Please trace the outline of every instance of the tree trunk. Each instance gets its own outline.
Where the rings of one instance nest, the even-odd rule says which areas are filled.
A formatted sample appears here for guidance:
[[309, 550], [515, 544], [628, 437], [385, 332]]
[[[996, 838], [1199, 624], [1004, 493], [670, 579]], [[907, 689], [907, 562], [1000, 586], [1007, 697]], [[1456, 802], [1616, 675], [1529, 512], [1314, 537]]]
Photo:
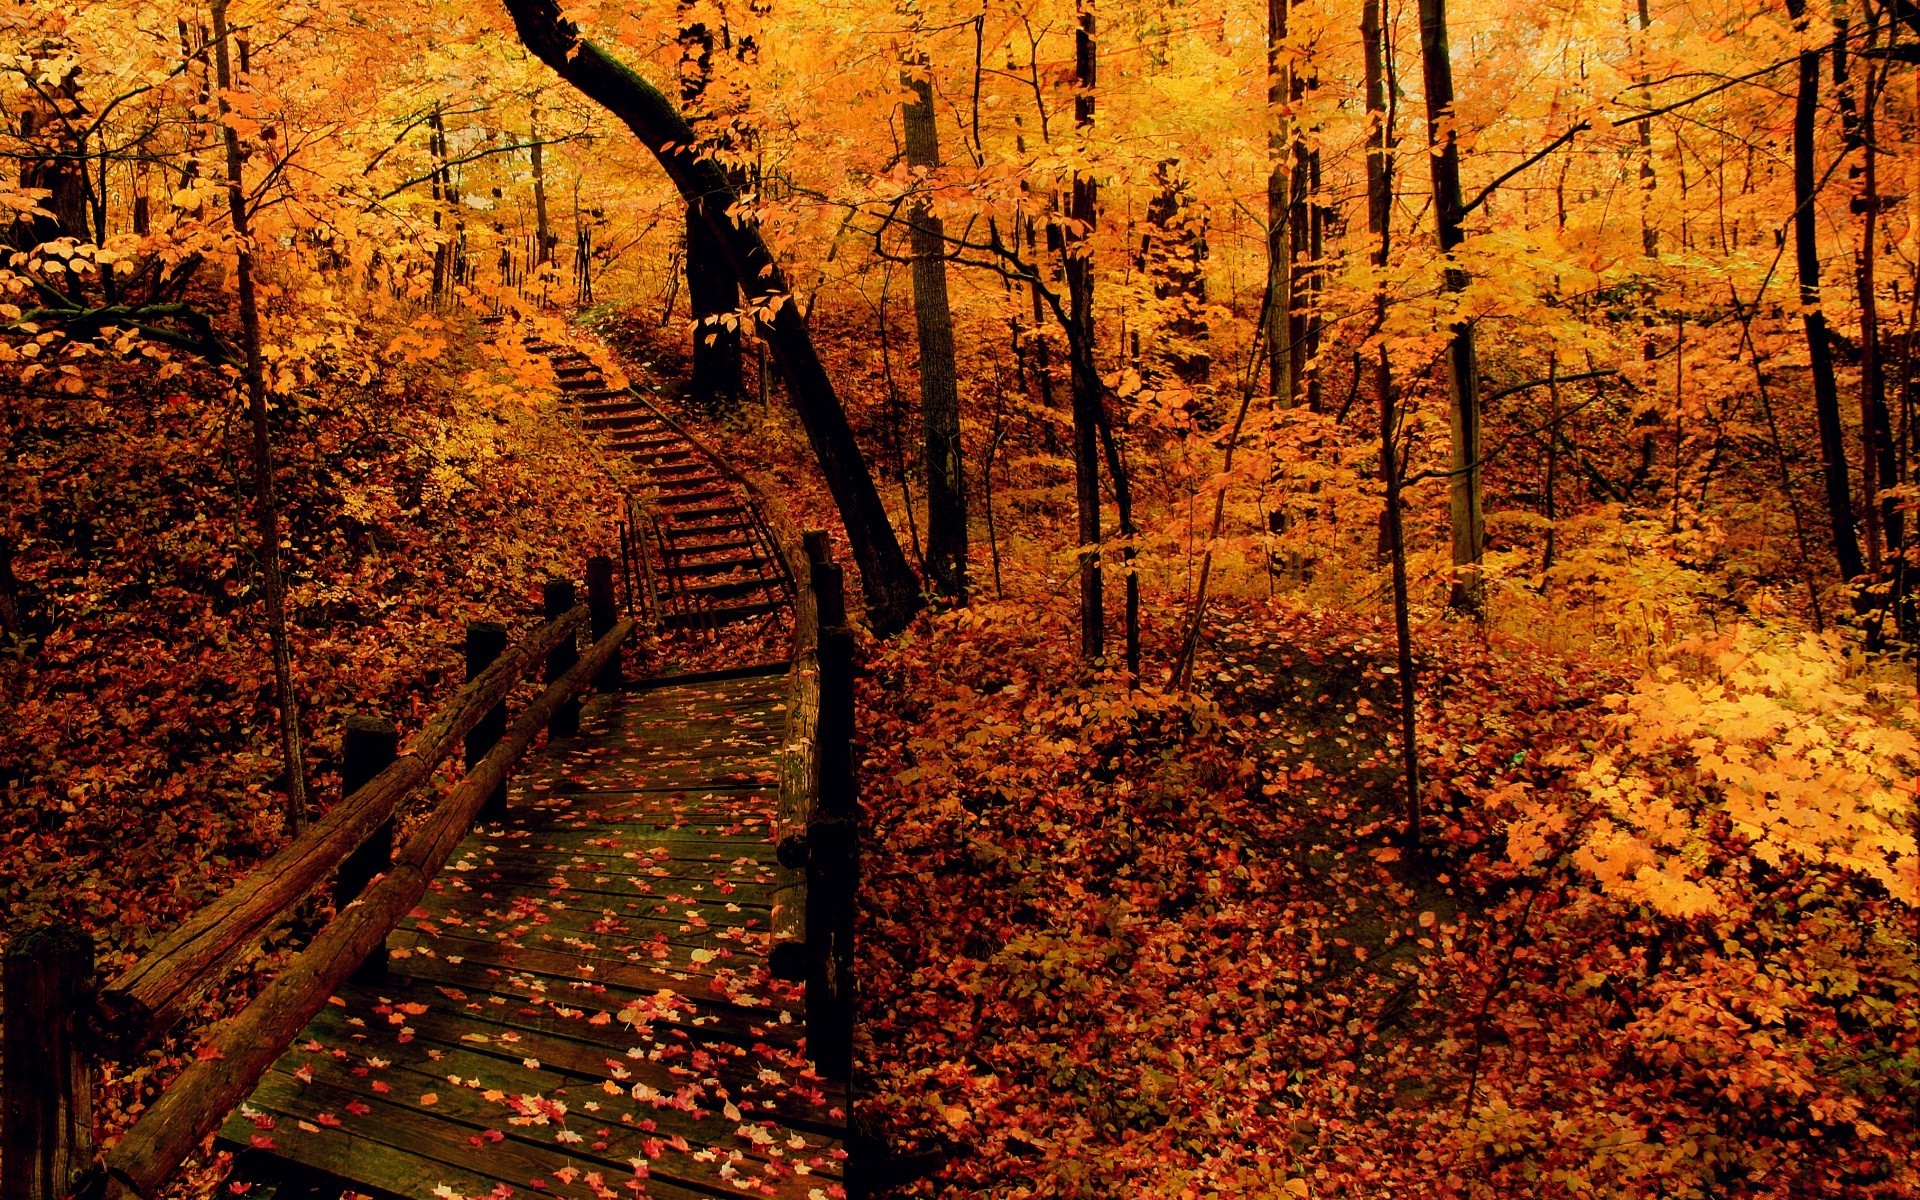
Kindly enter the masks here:
[[[1657, 181], [1653, 160], [1651, 121], [1637, 121], [1640, 193], [1639, 208], [1643, 253], [1648, 258], [1657, 257], [1659, 234], [1650, 212]], [[1651, 108], [1652, 104], [1646, 60], [1646, 54], [1651, 21], [1648, 0], [1637, 0], [1636, 15], [1638, 36], [1635, 41], [1635, 60], [1636, 82], [1640, 88], [1642, 106]]]
[[[1470, 322], [1461, 319], [1450, 326], [1446, 355], [1451, 433], [1450, 512], [1454, 574], [1450, 603], [1457, 608], [1478, 613], [1484, 600], [1480, 569], [1484, 546], [1478, 368], [1474, 331]], [[1441, 251], [1450, 257], [1464, 239], [1458, 145], [1451, 122], [1454, 99], [1445, 0], [1419, 0], [1423, 75], [1428, 121], [1428, 142], [1437, 235]], [[1467, 273], [1455, 265], [1446, 267], [1443, 286], [1450, 292], [1464, 291], [1468, 281]]]
[[[1800, 54], [1793, 137], [1794, 237], [1804, 326], [1808, 342], [1817, 422], [1822, 453], [1826, 501], [1836, 557], [1842, 578], [1850, 582], [1865, 572], [1851, 502], [1844, 432], [1840, 412], [1836, 375], [1825, 314], [1820, 310], [1820, 262], [1818, 257], [1815, 167], [1815, 127], [1821, 54], [1811, 48]], [[1804, 23], [1805, 0], [1788, 0], [1788, 10], [1797, 22]]]
[[533, 111], [530, 127], [532, 183], [536, 222], [535, 268], [551, 262], [555, 239], [551, 232], [545, 182], [543, 146], [536, 107]]
[[1294, 139], [1290, 109], [1293, 69], [1283, 45], [1288, 29], [1290, 0], [1268, 0], [1267, 62], [1270, 166], [1267, 189], [1267, 240], [1269, 283], [1274, 300], [1267, 312], [1269, 390], [1278, 406], [1292, 407], [1299, 382], [1294, 372], [1294, 351], [1292, 334], [1294, 281], [1293, 270], [1294, 251], [1292, 213]]
[[[297, 832], [307, 816], [308, 800], [299, 712], [291, 676], [290, 645], [280, 547], [279, 517], [273, 479], [273, 460], [262, 355], [260, 318], [253, 276], [253, 258], [243, 176], [243, 159], [237, 133], [231, 124], [223, 124], [230, 215], [236, 239], [236, 274], [244, 357], [242, 372], [252, 429], [252, 461], [263, 588], [276, 689], [289, 828]], [[227, 0], [214, 0], [211, 6], [216, 68], [223, 114], [229, 111], [226, 97], [233, 88], [227, 29]]]
[[[737, 322], [729, 326], [719, 319], [738, 312], [740, 288], [726, 249], [700, 210], [701, 203], [716, 204], [714, 199], [688, 204], [685, 259], [691, 315], [694, 322], [689, 395], [693, 403], [711, 413], [732, 407], [743, 395], [740, 328]], [[717, 219], [730, 220], [723, 211]]]
[[[743, 288], [725, 247], [699, 209], [700, 204], [719, 205], [721, 220], [732, 199], [713, 196], [688, 203], [684, 257], [690, 309], [694, 324], [689, 398], [709, 413], [735, 407], [744, 394], [741, 360], [742, 333], [738, 320], [730, 325], [719, 319], [738, 311]], [[700, 111], [711, 79], [715, 35], [704, 21], [690, 20], [692, 5], [682, 3], [681, 50], [681, 103], [689, 124], [697, 130], [709, 117]], [[709, 155], [724, 147], [721, 141], [703, 137], [698, 150]], [[738, 177], [715, 161], [737, 191]]]
[[[1885, 369], [1877, 297], [1878, 212], [1882, 202], [1879, 194], [1876, 113], [1880, 93], [1874, 59], [1868, 58], [1862, 70], [1857, 118], [1848, 136], [1849, 146], [1860, 148], [1863, 157], [1857, 173], [1858, 190], [1853, 206], [1862, 216], [1855, 266], [1856, 295], [1860, 311], [1860, 398], [1862, 433], [1867, 452], [1862, 470], [1863, 500], [1870, 527], [1868, 563], [1878, 577], [1883, 562], [1898, 558], [1903, 547], [1903, 514], [1896, 501], [1882, 498], [1899, 483], [1899, 468], [1886, 393]], [[1846, 88], [1849, 79], [1845, 25], [1840, 23], [1834, 45], [1834, 71], [1837, 87]], [[1878, 17], [1870, 11], [1868, 48], [1877, 48], [1879, 29]], [[1871, 526], [1878, 523], [1879, 539], [1871, 537]]]
[[[967, 501], [960, 435], [953, 328], [947, 289], [944, 226], [924, 199], [916, 199], [909, 212], [913, 249], [912, 280], [918, 336], [928, 518], [926, 556], [929, 587], [959, 605], [967, 603]], [[939, 165], [937, 130], [930, 86], [923, 64], [908, 69], [904, 81], [914, 99], [902, 107], [907, 159], [910, 167], [934, 171]]]
[[[1092, 660], [1104, 653], [1104, 610], [1102, 577], [1098, 430], [1101, 408], [1100, 382], [1094, 360], [1092, 234], [1097, 218], [1097, 186], [1091, 175], [1081, 171], [1074, 177], [1067, 216], [1071, 223], [1063, 232], [1062, 244], [1069, 295], [1069, 322], [1073, 328], [1070, 348], [1081, 605], [1081, 653]], [[1079, 0], [1075, 61], [1075, 124], [1083, 139], [1090, 136], [1095, 114], [1096, 59], [1096, 26], [1092, 0]]]
[[[79, 97], [79, 66], [72, 66], [55, 84], [44, 83], [24, 101], [19, 120], [19, 136], [22, 142], [20, 187], [46, 189], [49, 193], [40, 206], [52, 216], [22, 216], [15, 239], [22, 249], [67, 236], [82, 242], [91, 241], [87, 212], [89, 186], [85, 167], [86, 139], [75, 127], [82, 114]], [[58, 53], [52, 49], [33, 53], [30, 68], [36, 77], [47, 67], [40, 60]]]
[[[1410, 627], [1410, 602], [1401, 493], [1402, 481], [1397, 443], [1400, 422], [1389, 354], [1383, 335], [1389, 305], [1384, 283], [1376, 291], [1373, 335], [1377, 342], [1374, 376], [1380, 420], [1380, 458], [1386, 538], [1390, 564], [1395, 622], [1401, 750], [1405, 811], [1404, 833], [1409, 846], [1419, 846], [1421, 838], [1421, 790], [1416, 736], [1417, 728], [1416, 689]], [[1392, 114], [1388, 106], [1383, 0], [1364, 0], [1362, 34], [1365, 59], [1366, 102], [1370, 126], [1367, 167], [1369, 229], [1376, 239], [1372, 259], [1377, 269], [1389, 264], [1392, 196]]]
[[918, 583], [904, 555], [832, 383], [821, 362], [783, 272], [755, 226], [735, 223], [727, 211], [738, 196], [717, 163], [699, 153], [691, 127], [658, 89], [579, 34], [577, 27], [561, 15], [557, 0], [504, 0], [523, 44], [581, 92], [623, 121], [656, 157], [681, 194], [723, 244], [738, 278], [754, 280], [763, 291], [754, 301], [771, 312], [762, 329], [840, 513], [860, 572], [871, 625], [883, 637], [901, 630], [921, 604]]

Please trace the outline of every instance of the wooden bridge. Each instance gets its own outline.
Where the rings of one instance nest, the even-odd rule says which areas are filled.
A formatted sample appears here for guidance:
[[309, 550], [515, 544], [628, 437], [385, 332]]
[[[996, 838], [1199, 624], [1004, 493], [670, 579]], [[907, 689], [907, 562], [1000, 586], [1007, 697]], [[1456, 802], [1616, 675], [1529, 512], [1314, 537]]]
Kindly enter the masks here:
[[[610, 558], [587, 563], [588, 604], [576, 605], [570, 580], [548, 584], [545, 623], [514, 641], [499, 624], [468, 628], [468, 683], [410, 738], [371, 716], [349, 720], [342, 798], [281, 851], [115, 978], [96, 987], [88, 936], [63, 926], [20, 934], [7, 949], [0, 1129], [0, 1200], [154, 1196], [209, 1137], [236, 1157], [223, 1194], [330, 1200], [345, 1192], [411, 1200], [762, 1197], [827, 1200], [847, 1195], [854, 847], [851, 658], [839, 573], [818, 534], [793, 547], [775, 538], [744, 480], [638, 392], [616, 393], [569, 348], [533, 342], [554, 359], [577, 419], [636, 460], [653, 488], [624, 514], [625, 604]], [[165, 1035], [273, 931], [326, 896], [335, 915], [248, 1006], [205, 1033], [192, 1062], [104, 1155], [90, 1144], [89, 1079], [100, 1055], [127, 1057]], [[701, 635], [792, 615], [790, 660], [739, 663], [705, 674], [622, 682], [619, 651], [639, 623]], [[435, 768], [458, 750], [469, 768], [456, 787], [432, 797]], [[546, 688], [518, 715], [506, 711], [515, 684], [541, 669]], [[545, 750], [521, 760], [544, 729]]]

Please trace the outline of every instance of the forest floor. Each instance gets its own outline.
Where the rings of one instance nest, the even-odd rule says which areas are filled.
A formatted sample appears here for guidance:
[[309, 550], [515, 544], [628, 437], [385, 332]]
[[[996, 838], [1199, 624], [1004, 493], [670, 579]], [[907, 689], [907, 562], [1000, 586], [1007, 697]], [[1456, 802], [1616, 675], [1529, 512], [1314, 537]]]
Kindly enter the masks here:
[[[1736, 898], [1740, 915], [1676, 922], [1602, 891], [1576, 865], [1584, 835], [1606, 819], [1590, 769], [1614, 739], [1633, 667], [1618, 657], [1544, 644], [1543, 632], [1437, 618], [1416, 626], [1423, 845], [1405, 846], [1392, 629], [1377, 605], [1331, 605], [1289, 586], [1215, 599], [1192, 690], [1177, 694], [1074, 655], [1069, 546], [1001, 543], [967, 610], [923, 617], [900, 639], [866, 646], [860, 705], [863, 847], [861, 1068], [869, 1090], [857, 1116], [888, 1148], [883, 1176], [900, 1194], [996, 1197], [1915, 1196], [1907, 1088], [1920, 1082], [1920, 1058], [1898, 1055], [1908, 956], [1883, 942], [1901, 912], [1883, 896], [1791, 859], [1763, 878], [1723, 819], [1689, 855]], [[729, 424], [729, 444], [801, 523], [830, 524], [824, 492], [776, 410]], [[1147, 663], [1168, 663], [1191, 596], [1147, 585], [1143, 604]], [[673, 351], [615, 328], [638, 373], [675, 370]], [[1838, 987], [1798, 982], [1818, 955], [1839, 956], [1855, 981]], [[1669, 760], [1677, 795], [1692, 777]]]

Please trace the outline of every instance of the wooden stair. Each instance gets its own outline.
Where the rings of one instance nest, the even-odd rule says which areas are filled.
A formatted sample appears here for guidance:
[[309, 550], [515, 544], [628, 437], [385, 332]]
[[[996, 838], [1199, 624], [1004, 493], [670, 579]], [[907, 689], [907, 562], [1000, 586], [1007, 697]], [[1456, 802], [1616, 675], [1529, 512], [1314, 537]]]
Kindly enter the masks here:
[[[792, 608], [793, 583], [749, 491], [733, 469], [697, 441], [654, 402], [636, 389], [614, 389], [590, 357], [574, 348], [535, 337], [526, 341], [527, 350], [547, 356], [559, 382], [563, 407], [580, 428], [598, 438], [604, 450], [623, 456], [634, 466], [652, 494], [633, 520], [648, 581], [658, 626], [664, 632], [711, 632], [744, 622], [765, 622]], [[688, 542], [688, 537], [726, 535], [715, 545]]]

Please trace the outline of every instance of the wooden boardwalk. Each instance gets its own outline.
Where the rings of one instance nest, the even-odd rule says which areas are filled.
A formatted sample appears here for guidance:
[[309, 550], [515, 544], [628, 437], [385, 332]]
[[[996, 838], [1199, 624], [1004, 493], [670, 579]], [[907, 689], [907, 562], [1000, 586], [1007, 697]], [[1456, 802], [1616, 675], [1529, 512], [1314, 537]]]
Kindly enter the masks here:
[[522, 764], [505, 824], [476, 826], [418, 906], [389, 937], [387, 978], [342, 988], [221, 1129], [220, 1143], [241, 1153], [240, 1177], [288, 1195], [352, 1191], [411, 1200], [548, 1196], [577, 1200], [735, 1196], [826, 1200], [843, 1195], [844, 1087], [818, 1078], [804, 1055], [801, 987], [769, 976], [777, 760], [788, 696], [785, 674], [631, 689], [593, 701], [577, 733]]

